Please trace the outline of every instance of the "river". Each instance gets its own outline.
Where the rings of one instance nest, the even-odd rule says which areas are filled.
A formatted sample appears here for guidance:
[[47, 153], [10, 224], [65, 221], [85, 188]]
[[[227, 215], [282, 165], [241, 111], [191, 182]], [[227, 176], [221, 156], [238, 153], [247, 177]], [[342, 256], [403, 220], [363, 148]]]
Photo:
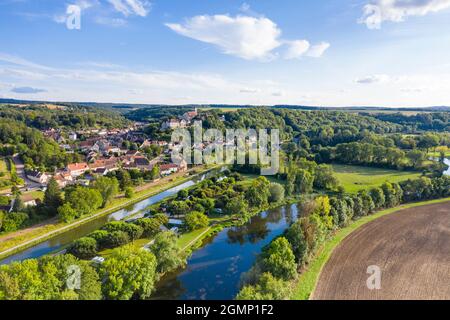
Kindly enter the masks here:
[[282, 234], [287, 227], [296, 219], [300, 210], [298, 205], [287, 205], [280, 208], [263, 212], [255, 216], [243, 226], [227, 228], [205, 241], [200, 249], [196, 250], [188, 260], [186, 267], [163, 277], [158, 283], [156, 292], [150, 298], [155, 299], [220, 300], [233, 299], [239, 291], [239, 286], [242, 274], [248, 271], [254, 263], [257, 256], [261, 251], [263, 247], [270, 243], [274, 238]]
[[16, 254], [10, 256], [0, 261], [0, 265], [32, 258], [38, 258], [42, 256], [59, 250], [74, 241], [98, 229], [108, 222], [122, 220], [130, 216], [135, 215], [149, 206], [165, 199], [178, 193], [180, 190], [188, 188], [205, 179], [206, 178], [216, 175], [219, 170], [215, 169], [208, 172], [209, 173], [194, 177], [189, 181], [150, 197], [126, 208], [117, 211], [109, 215], [105, 215], [92, 220], [75, 228], [55, 236], [50, 239], [35, 245]]

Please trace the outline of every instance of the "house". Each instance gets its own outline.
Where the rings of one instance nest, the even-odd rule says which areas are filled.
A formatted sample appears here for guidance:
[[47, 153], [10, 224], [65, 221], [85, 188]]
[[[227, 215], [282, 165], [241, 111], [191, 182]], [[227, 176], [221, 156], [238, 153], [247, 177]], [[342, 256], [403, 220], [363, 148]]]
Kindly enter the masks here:
[[193, 119], [198, 116], [197, 108], [194, 109], [196, 110], [188, 112], [183, 115], [182, 117], [185, 121], [189, 122]]
[[78, 136], [77, 135], [75, 132], [71, 132], [68, 136], [70, 140], [75, 141], [76, 141]]
[[135, 157], [134, 162], [135, 166], [140, 169], [149, 169], [150, 165], [150, 161], [146, 158], [142, 156], [138, 157]]
[[164, 122], [161, 127], [161, 130], [167, 130], [179, 128], [185, 128], [187, 125], [188, 124], [186, 120], [182, 119], [183, 120], [173, 119], [173, 118], [166, 121]]
[[67, 166], [67, 170], [70, 174], [73, 177], [77, 177], [83, 174], [90, 169], [87, 163], [83, 162], [84, 163], [76, 163], [70, 164]]
[[73, 183], [73, 179], [70, 173], [66, 171], [62, 171], [54, 175], [54, 177], [60, 188], [64, 188], [65, 187], [69, 184]]
[[33, 170], [31, 171], [27, 171], [26, 174], [27, 178], [32, 181], [41, 184], [47, 184], [51, 177], [44, 172], [41, 172], [37, 170]]
[[166, 176], [171, 174], [174, 173], [178, 172], [179, 169], [178, 165], [171, 163], [169, 164], [161, 164], [160, 167], [160, 173], [162, 176]]

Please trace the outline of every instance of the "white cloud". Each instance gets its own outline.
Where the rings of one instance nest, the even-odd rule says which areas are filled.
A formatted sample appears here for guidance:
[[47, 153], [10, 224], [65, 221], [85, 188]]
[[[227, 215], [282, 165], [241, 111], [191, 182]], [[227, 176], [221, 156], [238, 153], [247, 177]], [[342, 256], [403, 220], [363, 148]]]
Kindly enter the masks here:
[[311, 46], [311, 47], [306, 54], [306, 55], [310, 57], [317, 58], [321, 57], [330, 46], [330, 44], [326, 42], [322, 42], [318, 44]]
[[391, 77], [387, 75], [383, 74], [379, 74], [377, 75], [372, 75], [363, 77], [356, 80], [356, 83], [361, 84], [370, 84], [386, 82], [392, 79], [391, 78]]
[[196, 16], [187, 20], [184, 24], [177, 24], [171, 23], [165, 24], [172, 30], [184, 36], [215, 45], [221, 49], [224, 53], [237, 56], [246, 59], [264, 59], [273, 58], [272, 51], [281, 45], [279, 38], [281, 31], [274, 22], [266, 18], [259, 18], [244, 16], [231, 17], [227, 15], [216, 15], [212, 16], [205, 15], [201, 16]]
[[147, 16], [150, 10], [151, 5], [149, 1], [143, 0], [108, 0], [113, 6], [115, 10], [121, 13], [125, 16], [127, 17], [131, 15], [137, 15], [143, 17]]
[[359, 19], [359, 23], [365, 23], [369, 29], [380, 29], [383, 21], [400, 22], [404, 21], [407, 16], [423, 16], [435, 12], [441, 11], [450, 7], [450, 0], [374, 0], [373, 2], [365, 5], [363, 9], [363, 16]]
[[267, 18], [263, 17], [239, 16], [233, 17], [226, 15], [204, 15], [192, 17], [186, 20], [183, 24], [171, 23], [165, 25], [177, 33], [190, 38], [217, 46], [223, 53], [236, 56], [245, 59], [250, 60], [254, 59], [263, 61], [272, 60], [280, 56], [278, 49], [283, 46], [288, 47], [282, 55], [286, 59], [295, 59], [305, 55], [311, 57], [320, 57], [328, 48], [330, 44], [324, 42], [313, 46], [306, 40], [285, 40], [281, 38], [282, 31], [274, 22]]
[[306, 40], [297, 40], [295, 41], [291, 41], [286, 44], [288, 44], [288, 48], [284, 56], [285, 59], [292, 59], [299, 58], [305, 54], [306, 53], [307, 53], [310, 48], [310, 43]]

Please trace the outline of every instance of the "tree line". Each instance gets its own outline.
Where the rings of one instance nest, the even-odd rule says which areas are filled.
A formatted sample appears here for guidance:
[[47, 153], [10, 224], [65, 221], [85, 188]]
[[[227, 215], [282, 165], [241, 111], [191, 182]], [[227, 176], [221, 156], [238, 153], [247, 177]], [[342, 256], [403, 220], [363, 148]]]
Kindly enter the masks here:
[[328, 240], [335, 231], [348, 225], [353, 221], [382, 209], [394, 207], [402, 203], [448, 197], [450, 193], [450, 177], [443, 176], [431, 179], [426, 177], [414, 180], [408, 180], [399, 184], [384, 183], [381, 187], [360, 191], [356, 196], [344, 195], [335, 197], [319, 196], [314, 199], [303, 203], [302, 216], [286, 230], [283, 235], [273, 240], [262, 252], [258, 257], [256, 263], [244, 278], [243, 285], [236, 299], [249, 300], [279, 300], [288, 298], [290, 294], [287, 281], [295, 279], [304, 267], [308, 265], [324, 242]]

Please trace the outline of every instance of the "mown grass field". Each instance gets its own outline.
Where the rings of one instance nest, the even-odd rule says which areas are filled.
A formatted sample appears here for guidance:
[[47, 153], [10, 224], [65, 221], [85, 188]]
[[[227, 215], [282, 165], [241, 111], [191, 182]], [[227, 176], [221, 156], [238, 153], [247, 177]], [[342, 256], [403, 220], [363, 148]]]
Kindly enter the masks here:
[[361, 190], [368, 189], [379, 186], [386, 182], [396, 183], [410, 179], [414, 179], [421, 176], [420, 172], [402, 171], [358, 166], [342, 165], [334, 164], [333, 168], [336, 173], [336, 176], [347, 192], [352, 193], [356, 193]]

